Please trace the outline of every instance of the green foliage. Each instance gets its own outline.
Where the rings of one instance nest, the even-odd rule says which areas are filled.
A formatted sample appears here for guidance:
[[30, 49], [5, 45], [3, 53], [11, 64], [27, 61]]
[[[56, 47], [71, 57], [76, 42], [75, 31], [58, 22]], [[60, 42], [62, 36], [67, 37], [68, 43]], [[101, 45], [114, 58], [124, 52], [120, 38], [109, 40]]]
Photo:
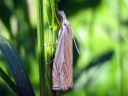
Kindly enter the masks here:
[[31, 85], [26, 73], [22, 63], [21, 62], [20, 58], [19, 57], [16, 52], [16, 51], [8, 42], [5, 38], [0, 35], [0, 49], [4, 55], [4, 56], [6, 60], [10, 70], [16, 83], [16, 84], [11, 81], [11, 80], [3, 70], [1, 68], [1, 78], [7, 82], [7, 83], [12, 89], [15, 93], [16, 94], [20, 95], [21, 96], [34, 96], [34, 93]]
[[18, 95], [17, 88], [16, 90], [16, 85], [10, 78], [3, 70], [4, 69], [0, 68], [0, 76], [8, 85], [8, 86], [15, 92], [13, 93]]
[[[73, 87], [68, 91], [64, 92], [60, 92], [60, 96], [128, 96], [127, 88], [128, 90], [128, 77], [126, 73], [128, 72], [128, 66], [127, 62], [128, 52], [128, 36], [127, 32], [128, 20], [128, 11], [127, 13], [128, 4], [127, 0], [59, 0], [58, 3], [58, 9], [55, 2], [58, 0], [44, 0], [45, 2], [41, 9], [44, 7], [41, 14], [45, 14], [40, 17], [45, 19], [41, 21], [37, 15], [37, 11], [36, 6], [37, 8], [39, 2], [35, 0], [0, 0], [0, 34], [9, 40], [11, 43], [16, 49], [18, 54], [21, 59], [29, 77], [35, 92], [36, 96], [39, 96], [39, 91], [42, 91], [41, 95], [45, 91], [47, 95], [49, 93], [39, 87], [39, 78], [38, 74], [40, 69], [42, 69], [42, 78], [43, 82], [45, 86], [40, 85], [43, 87], [47, 87], [47, 84], [51, 84], [48, 82], [44, 82], [45, 80], [43, 78], [50, 78], [50, 64], [47, 64], [50, 62], [56, 46], [56, 42], [58, 35], [59, 26], [57, 20], [58, 16], [57, 15], [57, 10], [64, 10], [69, 21], [73, 29], [73, 33], [79, 49], [80, 51], [80, 56], [74, 47], [73, 53], [74, 59], [73, 67], [74, 73], [74, 83]], [[3, 59], [2, 52], [1, 50], [0, 57], [0, 68], [3, 70], [0, 70], [0, 74], [3, 80], [0, 79], [0, 94], [5, 94], [2, 96], [6, 96], [11, 93], [8, 87], [4, 86], [7, 78], [11, 84], [6, 83], [15, 93], [15, 84], [14, 79], [10, 74], [9, 68]], [[39, 57], [42, 63], [43, 67], [38, 67], [37, 50], [41, 50], [45, 48], [44, 52], [43, 52], [41, 57]], [[36, 22], [37, 22], [38, 32], [40, 32], [42, 32], [41, 35], [38, 33], [38, 44], [37, 41], [37, 33]], [[80, 39], [80, 41], [76, 35], [76, 31]], [[43, 56], [45, 51], [45, 59]], [[48, 46], [43, 47], [47, 44]], [[49, 73], [44, 73], [47, 71]], [[2, 76], [6, 77], [4, 79]], [[51, 85], [48, 86], [51, 88]], [[43, 24], [40, 26], [38, 25]], [[40, 30], [38, 29], [43, 28]], [[52, 46], [50, 45], [55, 44]], [[42, 0], [39, 1], [42, 2]]]

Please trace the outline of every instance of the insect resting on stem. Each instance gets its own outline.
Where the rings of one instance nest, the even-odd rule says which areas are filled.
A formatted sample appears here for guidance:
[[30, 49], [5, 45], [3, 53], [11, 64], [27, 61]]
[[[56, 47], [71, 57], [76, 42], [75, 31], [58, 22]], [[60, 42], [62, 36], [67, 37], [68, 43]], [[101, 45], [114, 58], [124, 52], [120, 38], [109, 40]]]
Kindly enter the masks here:
[[52, 86], [53, 90], [58, 91], [56, 90], [61, 90], [65, 91], [69, 89], [69, 88], [73, 86], [73, 67], [72, 69], [73, 65], [73, 42], [72, 31], [68, 21], [66, 18], [65, 13], [63, 11], [59, 11], [59, 13], [61, 20], [62, 24], [60, 25], [62, 26], [59, 31], [58, 36], [58, 42], [53, 63], [52, 76]]

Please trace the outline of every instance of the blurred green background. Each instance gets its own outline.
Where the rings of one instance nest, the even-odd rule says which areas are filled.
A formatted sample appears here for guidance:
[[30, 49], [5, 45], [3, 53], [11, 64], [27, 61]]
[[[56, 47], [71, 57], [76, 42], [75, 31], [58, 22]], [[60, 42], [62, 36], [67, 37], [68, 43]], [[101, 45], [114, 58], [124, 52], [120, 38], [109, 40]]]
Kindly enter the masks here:
[[[71, 24], [75, 40], [76, 40], [80, 53], [79, 55], [74, 46], [74, 62], [73, 66], [74, 74], [74, 84], [73, 88], [66, 92], [61, 92], [61, 96], [128, 96], [128, 65], [127, 60], [128, 62], [128, 11], [127, 13], [128, 7], [128, 0], [58, 0], [58, 4], [59, 10], [64, 10], [70, 23]], [[37, 54], [37, 0], [0, 0], [0, 32], [4, 37], [8, 39], [17, 50], [24, 64], [24, 65], [34, 89], [36, 96], [39, 96], [39, 80], [38, 71], [39, 73]], [[4, 81], [0, 77], [0, 96], [13, 96], [11, 93], [11, 89], [6, 85]], [[10, 71], [9, 71], [5, 61], [0, 52], [0, 65], [11, 77]], [[45, 32], [48, 33], [47, 15], [44, 13], [45, 23]]]

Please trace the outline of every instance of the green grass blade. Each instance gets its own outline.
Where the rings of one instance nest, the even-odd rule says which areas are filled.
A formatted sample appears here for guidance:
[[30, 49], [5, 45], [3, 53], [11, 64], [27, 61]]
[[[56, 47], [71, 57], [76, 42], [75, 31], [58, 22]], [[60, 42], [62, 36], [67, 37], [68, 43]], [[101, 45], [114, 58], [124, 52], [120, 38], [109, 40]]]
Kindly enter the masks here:
[[43, 17], [44, 19], [43, 14], [44, 16], [43, 11], [43, 0], [38, 0], [37, 4], [38, 2], [37, 9], [38, 14], [37, 23], [38, 21], [37, 26], [38, 30], [37, 34], [38, 44], [38, 52], [39, 66], [39, 72], [40, 86], [40, 96], [49, 96], [49, 92], [48, 88], [46, 84], [46, 72], [45, 59], [46, 59], [45, 55], [44, 40], [44, 22]]
[[34, 92], [31, 85], [27, 75], [24, 68], [22, 63], [16, 51], [3, 36], [0, 35], [0, 49], [2, 52], [6, 60], [10, 70], [16, 83], [16, 85], [18, 92], [20, 96], [35, 96], [34, 93]]
[[14, 93], [18, 95], [17, 88], [16, 90], [16, 85], [10, 78], [3, 70], [0, 66], [0, 76], [7, 84], [13, 91]]

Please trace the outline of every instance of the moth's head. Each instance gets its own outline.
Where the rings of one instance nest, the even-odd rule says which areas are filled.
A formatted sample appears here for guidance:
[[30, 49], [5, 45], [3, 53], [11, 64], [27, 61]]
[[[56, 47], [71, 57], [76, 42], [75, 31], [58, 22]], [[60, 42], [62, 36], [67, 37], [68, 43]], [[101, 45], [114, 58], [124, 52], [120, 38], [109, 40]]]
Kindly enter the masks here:
[[62, 21], [65, 19], [66, 19], [66, 17], [64, 11], [60, 11], [58, 12], [59, 14], [61, 22]]
[[65, 11], [59, 11], [59, 14], [60, 20], [62, 23], [63, 24], [69, 25], [69, 23], [64, 12]]

